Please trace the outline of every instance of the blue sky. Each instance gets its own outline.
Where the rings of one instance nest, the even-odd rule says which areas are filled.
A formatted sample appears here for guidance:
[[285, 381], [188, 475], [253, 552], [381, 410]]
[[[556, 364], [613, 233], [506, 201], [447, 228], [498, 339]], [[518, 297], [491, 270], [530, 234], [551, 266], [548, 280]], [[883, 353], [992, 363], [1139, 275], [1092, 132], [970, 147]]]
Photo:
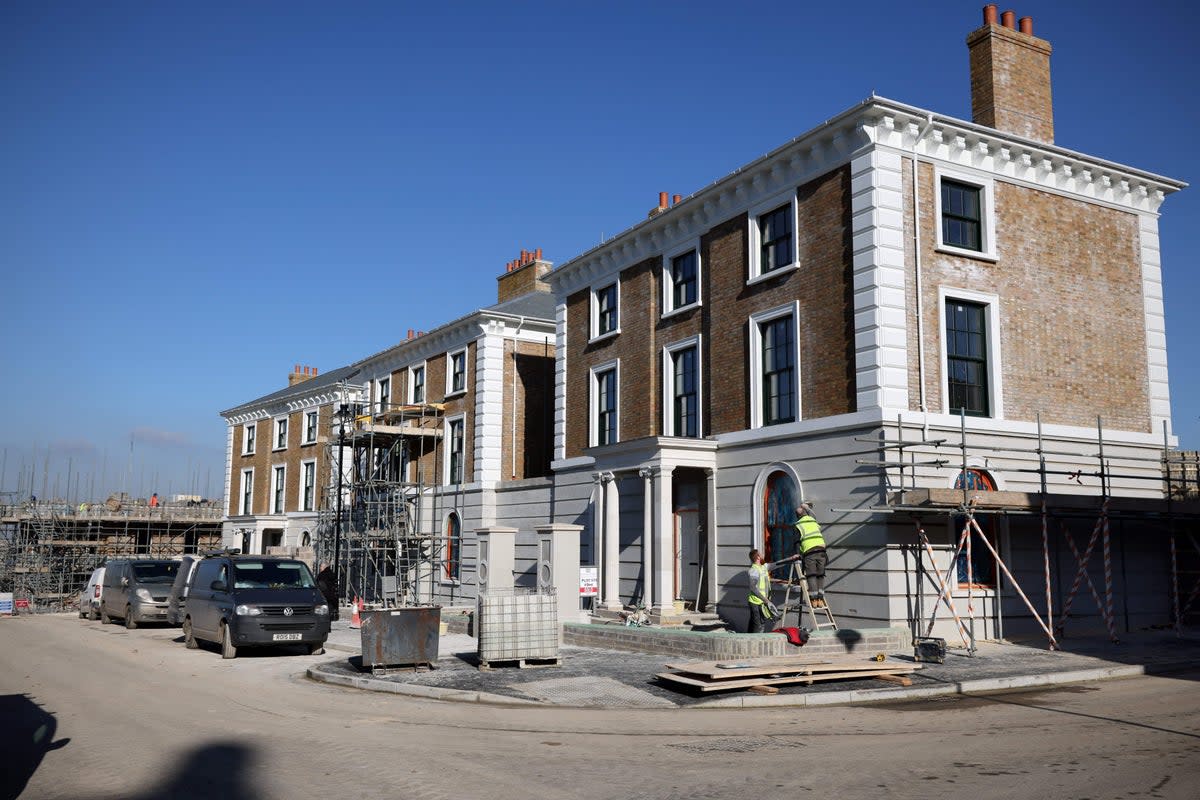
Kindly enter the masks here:
[[[399, 342], [409, 328], [428, 329], [495, 301], [495, 279], [523, 247], [559, 264], [644, 218], [660, 190], [685, 196], [874, 93], [959, 118], [971, 117], [965, 36], [980, 24], [982, 2], [730, 3], [349, 3], [13, 2], [0, 3], [0, 105], [6, 110], [0, 158], [0, 268], [3, 278], [0, 489], [50, 494], [102, 497], [112, 490], [218, 495], [223, 487], [225, 427], [217, 412], [283, 387], [294, 363], [330, 370]], [[1199, 181], [1197, 80], [1200, 76], [1192, 12], [1183, 2], [1024, 2], [1012, 7], [1050, 41], [1057, 144], [1194, 184]], [[1191, 351], [1199, 338], [1200, 188], [1169, 196], [1161, 220], [1174, 429], [1185, 448], [1200, 448], [1200, 367]]]

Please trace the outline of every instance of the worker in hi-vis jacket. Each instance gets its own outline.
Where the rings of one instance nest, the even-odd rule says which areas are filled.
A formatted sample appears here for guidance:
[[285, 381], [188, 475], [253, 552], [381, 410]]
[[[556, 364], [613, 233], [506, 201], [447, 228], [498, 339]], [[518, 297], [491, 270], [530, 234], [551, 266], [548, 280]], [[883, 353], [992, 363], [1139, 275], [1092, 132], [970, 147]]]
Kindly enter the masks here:
[[799, 548], [811, 602], [813, 608], [823, 608], [827, 605], [824, 596], [825, 573], [827, 561], [826, 544], [821, 531], [821, 527], [811, 515], [812, 507], [810, 503], [803, 503], [796, 508], [797, 519], [795, 526], [799, 534]]
[[762, 633], [768, 630], [768, 623], [778, 617], [779, 612], [770, 599], [770, 571], [779, 565], [797, 560], [800, 556], [794, 555], [777, 562], [764, 562], [763, 556], [758, 549], [752, 549], [749, 554], [750, 566], [747, 572], [749, 616], [747, 633]]

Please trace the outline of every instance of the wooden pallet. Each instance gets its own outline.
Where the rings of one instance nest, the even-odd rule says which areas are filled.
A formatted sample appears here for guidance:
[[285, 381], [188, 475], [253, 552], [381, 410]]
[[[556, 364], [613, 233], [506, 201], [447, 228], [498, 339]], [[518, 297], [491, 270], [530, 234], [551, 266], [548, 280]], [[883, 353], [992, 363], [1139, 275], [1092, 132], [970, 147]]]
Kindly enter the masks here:
[[531, 658], [511, 659], [499, 659], [488, 661], [480, 660], [478, 669], [482, 671], [489, 671], [495, 668], [508, 667], [516, 667], [521, 669], [551, 667], [558, 666], [562, 663], [560, 657], [535, 659]]
[[877, 679], [909, 686], [912, 681], [904, 676], [922, 668], [919, 664], [899, 663], [875, 660], [857, 660], [819, 661], [798, 657], [785, 656], [727, 661], [691, 662], [665, 665], [676, 672], [661, 673], [656, 676], [665, 683], [681, 685], [695, 691], [706, 692], [746, 689], [792, 684], [810, 685], [817, 681], [856, 679]]

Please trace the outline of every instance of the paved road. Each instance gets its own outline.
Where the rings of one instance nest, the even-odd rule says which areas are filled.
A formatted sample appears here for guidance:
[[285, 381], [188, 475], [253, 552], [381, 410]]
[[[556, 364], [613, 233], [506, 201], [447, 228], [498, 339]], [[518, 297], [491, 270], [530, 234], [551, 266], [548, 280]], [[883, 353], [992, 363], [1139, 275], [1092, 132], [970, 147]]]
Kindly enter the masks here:
[[301, 677], [305, 667], [332, 656], [262, 655], [223, 661], [215, 650], [186, 651], [173, 629], [123, 629], [61, 615], [0, 619], [0, 798], [282, 798], [580, 798], [604, 798], [899, 797], [1195, 798], [1200, 779], [1200, 670], [1166, 677], [1135, 678], [1038, 692], [885, 706], [723, 711], [521, 708], [425, 701], [314, 684]]

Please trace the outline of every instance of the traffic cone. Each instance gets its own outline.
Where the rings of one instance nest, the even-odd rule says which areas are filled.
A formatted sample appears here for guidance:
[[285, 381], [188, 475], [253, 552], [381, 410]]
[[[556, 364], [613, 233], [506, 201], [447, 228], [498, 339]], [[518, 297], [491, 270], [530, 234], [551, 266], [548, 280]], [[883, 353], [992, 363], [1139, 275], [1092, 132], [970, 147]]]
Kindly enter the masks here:
[[360, 611], [362, 607], [362, 602], [361, 598], [355, 597], [352, 606], [352, 612], [350, 624], [350, 628], [361, 628], [361, 622]]

